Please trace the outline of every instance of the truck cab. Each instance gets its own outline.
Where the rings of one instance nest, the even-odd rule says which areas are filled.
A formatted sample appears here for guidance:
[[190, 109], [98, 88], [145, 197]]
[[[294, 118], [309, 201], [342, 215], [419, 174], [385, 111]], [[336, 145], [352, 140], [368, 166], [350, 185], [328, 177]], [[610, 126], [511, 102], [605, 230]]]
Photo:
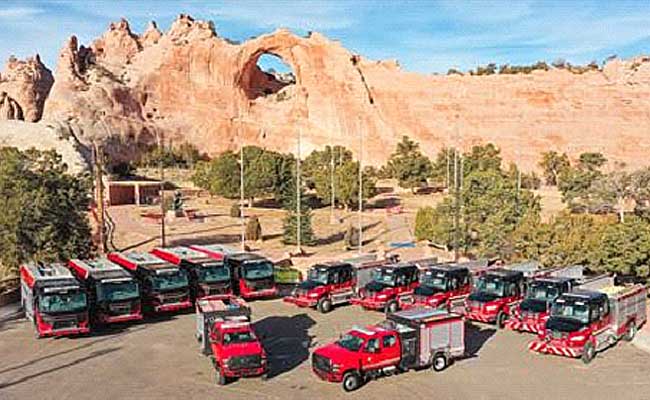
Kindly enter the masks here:
[[91, 313], [93, 323], [108, 324], [142, 319], [142, 314], [139, 284], [133, 276], [118, 265], [105, 258], [98, 258], [90, 260], [84, 260], [74, 259], [69, 261], [68, 266], [71, 271], [83, 284], [88, 294]]
[[550, 307], [554, 300], [564, 293], [570, 292], [575, 286], [576, 280], [572, 278], [554, 277], [545, 277], [535, 279], [528, 284], [525, 297], [521, 302], [512, 309], [508, 320], [506, 326], [513, 330], [523, 332], [529, 332], [538, 334], [544, 330], [544, 327], [550, 315]]
[[190, 290], [193, 301], [202, 297], [219, 294], [228, 294], [232, 293], [230, 269], [225, 266], [223, 260], [216, 260], [199, 251], [189, 248], [180, 246], [171, 248], [155, 248], [150, 252], [155, 256], [178, 266], [187, 271], [190, 281]]
[[399, 308], [399, 301], [402, 297], [412, 295], [414, 290], [418, 285], [418, 270], [417, 266], [411, 263], [399, 263], [380, 266], [374, 269], [371, 280], [364, 287], [360, 289], [358, 295], [350, 301], [353, 303], [359, 305], [365, 309], [379, 310], [383, 310], [388, 313], [397, 311]]
[[250, 321], [251, 310], [243, 299], [229, 295], [207, 296], [196, 301], [197, 316], [197, 338], [202, 345], [203, 354], [210, 355], [215, 371], [216, 384], [224, 385], [233, 379], [243, 377], [263, 376], [268, 372], [267, 355]]
[[149, 253], [124, 252], [122, 253], [110, 253], [107, 258], [132, 273], [140, 285], [142, 296], [142, 305], [146, 311], [157, 312], [166, 312], [187, 309], [192, 306], [189, 289], [189, 278], [187, 272], [183, 269], [166, 261], [160, 259]]
[[575, 358], [580, 357], [585, 364], [592, 361], [597, 352], [613, 345], [621, 339], [631, 341], [640, 326], [646, 322], [646, 291], [644, 285], [631, 285], [629, 286], [610, 286], [595, 290], [577, 289], [571, 292], [560, 295], [552, 304], [549, 318], [546, 323], [544, 330], [539, 334], [539, 338], [529, 345], [529, 349], [537, 352]]
[[443, 310], [418, 307], [388, 315], [386, 321], [363, 328], [356, 327], [344, 334], [335, 342], [316, 349], [312, 355], [312, 370], [320, 378], [329, 382], [341, 382], [345, 391], [353, 391], [369, 380], [404, 372], [413, 369], [419, 370], [430, 366], [436, 371], [440, 371], [447, 367], [451, 360], [464, 354], [464, 324], [462, 316]]
[[21, 302], [27, 318], [32, 321], [38, 338], [52, 336], [65, 336], [82, 334], [90, 332], [89, 317], [89, 305], [86, 290], [63, 264], [54, 264], [30, 263], [20, 266], [21, 290]]
[[486, 272], [478, 279], [475, 287], [465, 301], [465, 317], [469, 320], [487, 323], [496, 323], [497, 327], [503, 328], [510, 312], [510, 308], [524, 297], [525, 285], [524, 272], [500, 268]]
[[274, 267], [271, 261], [260, 255], [249, 252], [236, 252], [230, 248], [219, 245], [212, 245], [208, 246], [191, 246], [192, 249], [199, 251], [217, 260], [223, 260], [224, 264], [230, 271], [233, 293], [247, 299], [274, 297], [278, 292], [274, 277]]
[[344, 262], [331, 262], [329, 263], [317, 264], [311, 267], [307, 274], [307, 279], [300, 283], [290, 296], [284, 298], [284, 301], [303, 307], [315, 307], [322, 313], [326, 313], [330, 311], [334, 305], [348, 303], [354, 294], [354, 290], [356, 285], [356, 275], [352, 265]]
[[412, 296], [405, 296], [400, 299], [400, 308], [405, 309], [411, 308], [415, 306], [427, 306], [436, 308], [441, 307], [450, 309], [453, 302], [458, 300], [462, 301], [471, 292], [471, 279], [470, 270], [465, 266], [454, 264], [440, 264], [428, 267], [421, 271], [419, 281], [419, 285], [415, 288]]

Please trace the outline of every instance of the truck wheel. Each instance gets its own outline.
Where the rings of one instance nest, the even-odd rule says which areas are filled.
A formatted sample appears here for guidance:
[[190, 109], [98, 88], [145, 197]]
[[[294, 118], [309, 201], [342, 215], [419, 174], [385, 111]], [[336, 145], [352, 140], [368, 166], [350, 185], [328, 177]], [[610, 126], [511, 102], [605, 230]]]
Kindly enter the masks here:
[[227, 381], [227, 379], [225, 375], [223, 375], [219, 367], [216, 367], [215, 370], [215, 380], [217, 384], [217, 385], [222, 386], [226, 385]]
[[332, 305], [331, 300], [328, 298], [323, 298], [318, 301], [317, 306], [318, 311], [322, 313], [327, 313], [331, 311]]
[[344, 375], [342, 384], [343, 388], [346, 392], [350, 392], [358, 389], [361, 385], [361, 378], [357, 372], [349, 372]]
[[498, 329], [502, 329], [505, 327], [505, 323], [507, 318], [507, 316], [503, 311], [499, 311], [498, 315], [497, 313], [496, 324], [498, 328]]
[[432, 368], [433, 366], [434, 371], [439, 372], [443, 370], [447, 367], [447, 357], [443, 354], [436, 354], [434, 358]]
[[582, 357], [581, 358], [584, 364], [589, 364], [595, 357], [596, 353], [594, 345], [590, 342], [589, 342], [587, 343], [586, 343], [583, 349]]
[[395, 313], [399, 308], [398, 304], [396, 301], [392, 301], [387, 304], [385, 309], [386, 313]]
[[636, 323], [632, 320], [629, 324], [625, 334], [623, 338], [624, 340], [629, 342], [633, 340], [636, 334], [637, 330]]

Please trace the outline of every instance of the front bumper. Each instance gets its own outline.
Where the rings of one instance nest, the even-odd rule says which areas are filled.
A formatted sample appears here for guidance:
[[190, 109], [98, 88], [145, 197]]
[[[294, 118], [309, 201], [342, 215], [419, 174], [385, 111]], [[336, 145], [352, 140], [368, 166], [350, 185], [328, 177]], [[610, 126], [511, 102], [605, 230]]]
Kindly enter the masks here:
[[85, 334], [90, 332], [90, 327], [73, 327], [75, 328], [70, 328], [51, 330], [38, 331], [39, 337], [54, 337], [71, 336]]
[[358, 305], [366, 309], [376, 310], [380, 310], [384, 309], [388, 301], [384, 300], [378, 300], [367, 298], [351, 298], [351, 304]]
[[342, 382], [343, 378], [343, 375], [339, 373], [329, 372], [318, 369], [312, 366], [312, 371], [322, 380], [329, 382], [333, 382], [337, 383]]
[[464, 314], [467, 319], [473, 321], [485, 323], [495, 323], [496, 321], [497, 314], [488, 314], [483, 311], [469, 310], [465, 310]]
[[517, 318], [510, 318], [506, 323], [506, 327], [514, 331], [534, 333], [535, 334], [539, 334], [544, 331], [545, 323], [536, 320], [526, 319], [522, 320]]
[[314, 307], [318, 304], [318, 299], [313, 299], [305, 297], [304, 297], [286, 296], [288, 297], [284, 297], [283, 301], [289, 303], [296, 305], [300, 307]]
[[552, 342], [554, 341], [536, 340], [529, 344], [529, 350], [540, 353], [544, 354], [548, 354], [567, 357], [573, 358], [577, 358], [581, 356], [583, 351], [582, 347], [570, 347], [563, 344], [557, 343]]
[[105, 314], [100, 314], [98, 317], [99, 322], [108, 324], [142, 320], [143, 318], [142, 313], [134, 313], [128, 314], [123, 315], [113, 316]]
[[277, 288], [271, 288], [269, 289], [265, 289], [256, 291], [252, 291], [244, 293], [241, 293], [241, 297], [245, 299], [252, 299], [261, 298], [274, 297], [276, 296], [278, 292]]

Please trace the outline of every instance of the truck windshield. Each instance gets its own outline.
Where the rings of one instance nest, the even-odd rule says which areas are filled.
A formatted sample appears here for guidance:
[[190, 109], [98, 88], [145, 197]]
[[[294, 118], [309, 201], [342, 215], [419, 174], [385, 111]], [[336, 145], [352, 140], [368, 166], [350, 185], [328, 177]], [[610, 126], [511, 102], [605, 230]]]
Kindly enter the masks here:
[[97, 289], [97, 299], [100, 301], [113, 301], [128, 300], [136, 298], [139, 296], [138, 284], [132, 280], [128, 281], [110, 282], [102, 282]]
[[308, 276], [308, 280], [319, 283], [323, 285], [327, 285], [328, 281], [328, 274], [326, 270], [322, 270], [317, 268], [313, 268], [309, 270]]
[[427, 273], [422, 276], [420, 281], [421, 285], [434, 288], [435, 289], [443, 291], [447, 290], [447, 286], [448, 278], [444, 276], [439, 276], [434, 273]]
[[579, 321], [584, 324], [587, 324], [589, 321], [589, 309], [588, 305], [582, 302], [578, 302], [566, 301], [558, 302], [556, 301], [552, 306], [551, 312], [551, 316], [558, 317], [562, 317], [574, 319]]
[[255, 337], [251, 331], [238, 331], [234, 332], [230, 332], [224, 333], [223, 337], [223, 341], [224, 345], [238, 344], [243, 343], [248, 343], [256, 341]]
[[396, 277], [392, 270], [387, 270], [381, 269], [377, 269], [372, 272], [372, 277], [373, 281], [377, 282], [384, 285], [391, 286], [395, 286]]
[[87, 307], [87, 297], [85, 293], [78, 291], [75, 292], [47, 294], [40, 297], [39, 300], [39, 310], [44, 313], [68, 313], [85, 311]]
[[484, 277], [479, 278], [476, 288], [478, 292], [480, 292], [492, 295], [499, 297], [504, 297], [504, 288], [505, 286], [503, 281], [497, 277], [484, 276]]
[[262, 261], [264, 262], [247, 263], [243, 265], [243, 277], [246, 279], [252, 279], [250, 280], [269, 278], [273, 277], [273, 265], [267, 261]]
[[208, 265], [198, 269], [197, 272], [199, 282], [204, 283], [214, 283], [228, 281], [230, 278], [230, 273], [229, 269], [221, 264], [217, 264], [213, 265]]
[[343, 335], [339, 340], [335, 342], [337, 345], [348, 350], [355, 352], [359, 351], [364, 342], [363, 338], [348, 333]]
[[172, 273], [159, 275], [155, 275], [148, 278], [154, 290], [164, 291], [183, 288], [188, 286], [188, 278], [186, 272], [182, 270], [178, 270]]
[[560, 291], [558, 287], [551, 283], [533, 282], [529, 288], [528, 287], [527, 297], [532, 299], [545, 301], [547, 302], [552, 301], [560, 295]]

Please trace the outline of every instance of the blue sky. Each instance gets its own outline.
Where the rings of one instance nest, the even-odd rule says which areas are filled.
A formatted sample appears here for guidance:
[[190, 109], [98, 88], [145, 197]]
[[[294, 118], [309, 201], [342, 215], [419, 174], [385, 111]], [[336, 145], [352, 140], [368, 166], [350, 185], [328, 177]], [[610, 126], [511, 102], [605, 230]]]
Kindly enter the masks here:
[[445, 72], [450, 68], [466, 69], [489, 63], [529, 64], [539, 60], [552, 61], [561, 57], [575, 64], [602, 60], [614, 54], [624, 58], [643, 53], [650, 53], [650, 1], [526, 1], [407, 1], [286, 1], [282, 0], [198, 1], [16, 1], [0, 1], [0, 60], [5, 60], [12, 54], [22, 58], [38, 52], [49, 68], [54, 69], [57, 55], [66, 38], [73, 34], [86, 44], [106, 30], [109, 23], [126, 16], [135, 32], [142, 32], [149, 20], [156, 20], [163, 31], [167, 30], [172, 20], [181, 12], [188, 13], [199, 19], [214, 20], [219, 35], [240, 41], [286, 26], [300, 35], [313, 29], [342, 42], [346, 47], [371, 59], [397, 59], [404, 69], [424, 73]]

